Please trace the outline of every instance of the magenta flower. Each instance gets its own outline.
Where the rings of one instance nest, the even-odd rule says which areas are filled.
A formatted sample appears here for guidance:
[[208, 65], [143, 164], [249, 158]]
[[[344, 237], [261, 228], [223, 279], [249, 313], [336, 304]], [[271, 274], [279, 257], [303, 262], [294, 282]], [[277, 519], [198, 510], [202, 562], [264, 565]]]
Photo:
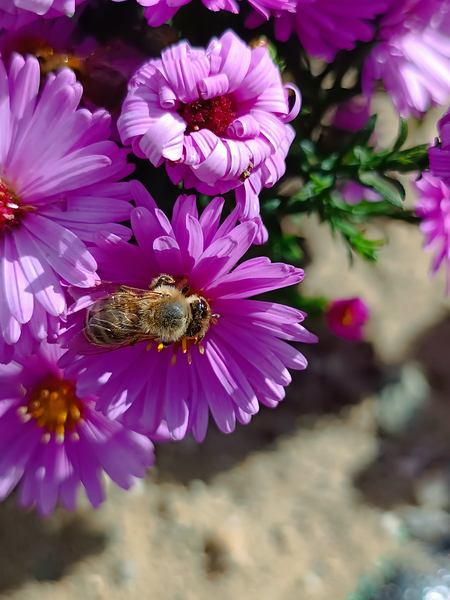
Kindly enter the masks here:
[[359, 340], [364, 338], [363, 327], [368, 319], [370, 314], [368, 305], [360, 298], [345, 299], [337, 300], [332, 302], [325, 315], [327, 324], [330, 330], [339, 337], [350, 340]]
[[[282, 41], [288, 40], [292, 33], [296, 33], [308, 54], [331, 63], [337, 51], [342, 49], [351, 50], [357, 41], [370, 41], [374, 33], [374, 26], [370, 21], [386, 10], [389, 4], [388, 0], [370, 0], [366, 1], [354, 0], [297, 0], [294, 4], [295, 10], [291, 12], [287, 10], [273, 10], [272, 15], [277, 17], [274, 22], [275, 32], [275, 37]], [[246, 22], [247, 27], [255, 27], [261, 24], [264, 18], [262, 14], [253, 13]]]
[[5, 499], [20, 481], [18, 500], [21, 506], [36, 505], [41, 515], [49, 515], [53, 510], [58, 499], [67, 509], [72, 510], [76, 508], [76, 495], [80, 482], [84, 487], [89, 500], [95, 508], [105, 499], [101, 476], [102, 469], [122, 488], [127, 489], [133, 485], [136, 477], [145, 477], [147, 467], [152, 466], [154, 459], [152, 443], [145, 437], [127, 429], [117, 421], [112, 421], [94, 410], [96, 397], [91, 395], [81, 398], [75, 394], [75, 381], [65, 379], [64, 371], [58, 368], [57, 361], [65, 353], [56, 345], [43, 342], [37, 354], [0, 367], [0, 500]]
[[363, 74], [363, 91], [366, 96], [371, 97], [375, 80], [381, 79], [398, 113], [406, 118], [412, 114], [420, 117], [430, 106], [446, 104], [450, 91], [450, 6], [448, 0], [392, 0], [392, 6], [383, 19], [381, 25], [380, 40], [366, 61]]
[[0, 29], [13, 30], [41, 17], [51, 19], [63, 15], [72, 15], [75, 11], [75, 7], [85, 0], [0, 0]]
[[[171, 19], [181, 7], [189, 3], [191, 0], [137, 0], [141, 5], [145, 7], [145, 17], [149, 25], [155, 27], [161, 25]], [[250, 5], [267, 19], [268, 19], [272, 10], [287, 10], [294, 11], [293, 0], [248, 0]], [[239, 6], [236, 0], [201, 0], [205, 7], [212, 11], [216, 12], [220, 10], [224, 10], [235, 14], [239, 12]], [[112, 0], [116, 2], [121, 2], [125, 0]]]
[[26, 59], [14, 54], [8, 75], [0, 59], [0, 259], [2, 276], [0, 280], [0, 362], [10, 362], [15, 351], [25, 355], [36, 350], [36, 345], [55, 331], [66, 310], [66, 300], [62, 285], [92, 286], [97, 279], [95, 260], [85, 245], [92, 242], [94, 233], [102, 228], [129, 240], [130, 229], [115, 223], [129, 218], [131, 197], [128, 183], [116, 183], [118, 179], [130, 173], [134, 167], [126, 164], [126, 152], [108, 140], [110, 115], [104, 110], [92, 114], [85, 109], [76, 110], [83, 90], [72, 71], [64, 69], [48, 78], [41, 95], [38, 94], [40, 75], [38, 59], [30, 56]]
[[116, 124], [127, 89], [129, 79], [147, 57], [138, 50], [118, 40], [106, 46], [99, 46], [93, 37], [85, 37], [78, 25], [80, 16], [87, 3], [80, 8], [74, 17], [70, 18], [64, 16], [51, 20], [40, 19], [13, 31], [5, 32], [0, 36], [0, 53], [5, 64], [8, 65], [11, 55], [16, 52], [25, 56], [30, 54], [38, 58], [43, 80], [49, 72], [56, 72], [65, 66], [74, 70], [78, 79], [83, 84], [83, 95], [80, 104], [92, 111], [100, 107], [109, 111], [112, 117], [111, 138], [120, 142], [116, 129]]
[[446, 272], [446, 294], [450, 293], [450, 188], [442, 181], [425, 172], [420, 180], [414, 183], [418, 199], [415, 205], [416, 215], [422, 219], [420, 229], [424, 235], [424, 251], [430, 253], [435, 253], [430, 268], [430, 277], [434, 276], [444, 261]]
[[102, 287], [89, 290], [72, 306], [62, 341], [84, 356], [68, 352], [63, 361], [68, 376], [78, 379], [77, 391], [82, 397], [87, 389], [98, 395], [97, 408], [111, 418], [119, 417], [130, 427], [151, 436], [164, 420], [174, 439], [182, 439], [191, 429], [198, 442], [204, 439], [210, 410], [221, 431], [228, 433], [234, 430], [236, 419], [245, 425], [258, 410], [260, 402], [273, 408], [284, 398], [284, 387], [292, 380], [287, 368], [304, 369], [307, 363], [302, 354], [283, 340], [314, 342], [317, 338], [300, 326], [305, 314], [295, 309], [268, 302], [246, 299], [250, 296], [298, 283], [304, 276], [303, 270], [280, 263], [274, 264], [262, 257], [248, 260], [231, 270], [253, 243], [258, 226], [250, 220], [236, 227], [237, 209], [219, 226], [224, 199], [216, 197], [198, 218], [194, 196], [180, 196], [175, 205], [171, 223], [140, 184], [131, 182], [137, 208], [132, 211], [131, 222], [138, 246], [127, 244], [114, 235], [97, 235], [98, 251], [93, 250], [103, 280], [147, 290], [153, 281], [163, 274], [173, 277], [178, 283], [177, 290], [189, 287], [188, 294], [196, 294], [203, 304], [203, 317], [207, 315], [205, 305], [209, 305], [211, 318], [205, 318], [206, 328], [204, 337], [185, 336], [165, 345], [157, 339], [149, 345], [149, 337], [141, 336], [142, 342], [102, 354], [109, 347], [89, 343], [84, 332], [86, 308], [106, 295]]
[[437, 126], [440, 137], [440, 146], [437, 145], [428, 149], [430, 164], [430, 170], [432, 174], [445, 182], [450, 187], [450, 109], [439, 121]]
[[[147, 157], [156, 168], [165, 162], [167, 173], [174, 184], [184, 181], [184, 188], [193, 188], [207, 195], [221, 194], [234, 189], [240, 210], [239, 217], [242, 221], [259, 216], [258, 195], [263, 187], [271, 187], [285, 172], [284, 160], [295, 134], [293, 128], [286, 124], [297, 115], [300, 107], [300, 98], [297, 91], [295, 106], [289, 111], [286, 88], [282, 85], [279, 72], [270, 58], [266, 48], [258, 47], [252, 50], [229, 30], [219, 40], [213, 39], [205, 50], [191, 48], [186, 41], [170, 47], [163, 52], [161, 60], [152, 60], [138, 70], [131, 81], [118, 123], [119, 132], [124, 145], [131, 144], [135, 154], [142, 158]], [[258, 242], [266, 241], [266, 231], [260, 230]]]
[[[71, 18], [63, 16], [55, 19], [38, 19], [15, 30], [8, 31], [4, 31], [0, 37], [0, 51], [4, 64], [8, 65], [12, 54], [16, 52], [23, 55], [32, 54], [42, 60], [51, 55], [53, 60], [53, 56], [62, 53], [69, 54], [68, 46], [72, 44], [76, 35], [78, 21], [77, 17]], [[56, 68], [63, 66], [61, 60]]]

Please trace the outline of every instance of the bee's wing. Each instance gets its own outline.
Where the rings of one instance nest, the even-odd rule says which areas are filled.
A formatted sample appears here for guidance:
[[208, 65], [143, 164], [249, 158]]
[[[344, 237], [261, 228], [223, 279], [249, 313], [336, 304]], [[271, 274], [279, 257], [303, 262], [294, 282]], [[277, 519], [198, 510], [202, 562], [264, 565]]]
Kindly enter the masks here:
[[[101, 317], [102, 312], [96, 312], [96, 302], [88, 308], [87, 318], [89, 322], [82, 331], [75, 335], [70, 344], [70, 348], [79, 354], [98, 354], [137, 344], [145, 341], [149, 342], [155, 340], [158, 336], [142, 333], [132, 317], [133, 311], [124, 312], [123, 308], [124, 304], [139, 306], [139, 302], [143, 300], [155, 302], [168, 295], [167, 293], [145, 290], [104, 282], [105, 286], [97, 286], [106, 291], [111, 289], [115, 297], [114, 311], [121, 313], [120, 324], [121, 332], [126, 339], [117, 343], [96, 344], [89, 340], [88, 332], [95, 326], [97, 332], [102, 329], [105, 334], [105, 339], [115, 336], [114, 329], [117, 325]], [[100, 305], [105, 299], [105, 294], [97, 300]], [[113, 294], [106, 294], [107, 297]]]
[[120, 343], [114, 344], [96, 345], [91, 343], [87, 340], [83, 329], [73, 337], [69, 345], [69, 348], [78, 354], [83, 355], [95, 355], [109, 352], [130, 346], [133, 346], [138, 343], [145, 341], [149, 343], [157, 339], [156, 336], [136, 336], [132, 339]]
[[89, 296], [92, 300], [100, 300], [119, 292], [122, 294], [128, 294], [149, 299], [155, 299], [155, 300], [168, 295], [165, 293], [157, 292], [146, 289], [137, 288], [106, 281], [99, 281], [95, 286], [88, 288], [82, 288], [74, 286], [69, 286], [68, 290], [73, 299], [76, 300]]
[[82, 288], [74, 286], [69, 286], [68, 290], [70, 294], [74, 300], [78, 300], [87, 296], [89, 296], [94, 300], [101, 299], [113, 294], [122, 286], [119, 284], [114, 283], [105, 281], [99, 281], [95, 286], [88, 288]]

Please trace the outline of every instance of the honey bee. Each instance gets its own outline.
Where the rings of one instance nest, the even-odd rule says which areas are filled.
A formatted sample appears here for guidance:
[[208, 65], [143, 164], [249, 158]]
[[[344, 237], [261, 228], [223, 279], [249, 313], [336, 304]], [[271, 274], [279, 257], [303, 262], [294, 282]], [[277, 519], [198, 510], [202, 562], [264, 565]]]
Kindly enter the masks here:
[[88, 308], [83, 333], [90, 345], [94, 346], [93, 352], [106, 351], [136, 344], [143, 341], [158, 341], [158, 352], [167, 346], [178, 343], [185, 354], [191, 345], [196, 344], [202, 353], [201, 342], [208, 330], [210, 325], [220, 315], [213, 315], [207, 300], [199, 295], [191, 293], [189, 287], [181, 287], [172, 276], [162, 274], [154, 280], [148, 290], [136, 288], [104, 282], [97, 287], [96, 292], [105, 293], [106, 297], [98, 299]]

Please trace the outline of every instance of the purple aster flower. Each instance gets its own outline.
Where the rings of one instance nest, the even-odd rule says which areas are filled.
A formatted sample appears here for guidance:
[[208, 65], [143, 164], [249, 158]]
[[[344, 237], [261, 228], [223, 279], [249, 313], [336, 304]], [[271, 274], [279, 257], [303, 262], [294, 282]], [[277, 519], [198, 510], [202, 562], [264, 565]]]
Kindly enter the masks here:
[[[178, 9], [190, 2], [190, 0], [138, 0], [139, 4], [145, 7], [145, 17], [149, 25], [155, 27], [161, 25], [171, 19], [177, 13]], [[248, 0], [251, 6], [267, 19], [268, 19], [272, 10], [280, 11], [285, 10], [291, 11], [295, 10], [294, 5], [294, 0]], [[224, 10], [235, 14], [239, 12], [239, 4], [234, 0], [201, 0], [205, 7], [212, 11], [216, 12], [220, 10]], [[122, 2], [125, 0], [112, 0], [116, 2]]]
[[41, 515], [49, 515], [53, 510], [58, 499], [69, 510], [75, 509], [77, 488], [81, 482], [91, 503], [95, 508], [105, 499], [101, 476], [102, 468], [121, 488], [128, 489], [134, 482], [136, 477], [145, 477], [146, 471], [154, 462], [153, 446], [149, 439], [126, 428], [117, 421], [112, 421], [95, 410], [95, 397], [91, 395], [84, 397], [77, 396], [74, 381], [66, 379], [64, 372], [57, 365], [57, 361], [65, 353], [57, 345], [44, 342], [37, 353], [30, 357], [20, 358], [8, 365], [0, 365], [0, 500], [4, 500], [20, 482], [18, 501], [21, 506], [36, 505]]
[[83, 12], [84, 4], [72, 19], [64, 16], [50, 20], [40, 19], [13, 31], [5, 32], [0, 37], [0, 53], [5, 64], [9, 64], [10, 56], [16, 52], [25, 56], [29, 54], [38, 57], [43, 81], [48, 73], [55, 72], [64, 67], [69, 67], [74, 71], [78, 80], [83, 86], [82, 105], [91, 110], [101, 107], [107, 109], [113, 117], [112, 129], [119, 142], [119, 138], [115, 128], [115, 122], [119, 116], [122, 104], [127, 92], [127, 86], [130, 78], [147, 57], [137, 50], [119, 40], [114, 41], [106, 46], [99, 46], [94, 38], [84, 36], [78, 26], [79, 18]]
[[[297, 115], [300, 107], [300, 94], [295, 88], [296, 100], [293, 109], [289, 110], [286, 88], [282, 85], [280, 75], [265, 47], [250, 48], [229, 30], [218, 40], [214, 38], [205, 50], [191, 48], [186, 41], [165, 49], [160, 60], [151, 60], [137, 71], [131, 81], [118, 123], [119, 132], [124, 145], [131, 144], [135, 155], [150, 160], [156, 168], [165, 162], [167, 173], [174, 184], [184, 181], [184, 188], [193, 188], [207, 195], [221, 194], [234, 189], [240, 210], [239, 218], [243, 221], [260, 215], [258, 195], [263, 187], [271, 187], [285, 172], [284, 160], [295, 134], [293, 128], [286, 124]], [[260, 244], [267, 239], [267, 233], [261, 227], [258, 240]]]
[[363, 90], [366, 96], [371, 96], [375, 79], [381, 79], [398, 113], [406, 118], [412, 114], [420, 117], [430, 106], [446, 104], [450, 93], [450, 2], [446, 0], [392, 0], [392, 6], [381, 22], [380, 40], [365, 63], [363, 75]]
[[[276, 10], [271, 12], [276, 18], [274, 22], [275, 32], [275, 37], [282, 41], [286, 41], [292, 33], [296, 33], [308, 54], [331, 63], [337, 51], [342, 49], [351, 50], [357, 41], [368, 41], [372, 39], [374, 31], [373, 24], [369, 22], [386, 10], [389, 4], [388, 0], [370, 0], [366, 1], [356, 0], [296, 0], [294, 12]], [[263, 23], [263, 15], [254, 12], [246, 22], [247, 27], [255, 27]]]
[[440, 179], [433, 177], [430, 173], [424, 172], [420, 180], [414, 183], [418, 199], [415, 205], [416, 215], [422, 219], [420, 229], [424, 235], [424, 252], [435, 253], [430, 268], [430, 277], [434, 277], [444, 260], [446, 272], [446, 294], [450, 293], [450, 188]]
[[72, 15], [75, 11], [75, 7], [85, 0], [0, 0], [0, 29], [12, 30], [16, 29], [41, 17], [51, 19], [63, 15]]
[[342, 299], [333, 301], [328, 309], [326, 313], [326, 321], [329, 328], [334, 334], [345, 339], [352, 340], [359, 340], [364, 338], [363, 328], [369, 317], [370, 313], [368, 305], [361, 298], [352, 298], [350, 299]]
[[[160, 297], [165, 301], [176, 292], [178, 298], [177, 311], [182, 311], [184, 302], [197, 302], [188, 314], [202, 317], [203, 333], [199, 334], [198, 323], [188, 320], [183, 332], [170, 343], [167, 331], [156, 337], [149, 328], [150, 335], [137, 335], [132, 326], [117, 350], [101, 354], [121, 327], [109, 333], [94, 327], [97, 318], [109, 320], [111, 314], [100, 316], [101, 299], [108, 295], [103, 286], [80, 292], [83, 296], [71, 307], [67, 329], [61, 337], [78, 355], [68, 352], [63, 361], [67, 374], [76, 379], [79, 396], [89, 389], [99, 396], [97, 408], [113, 419], [119, 417], [129, 426], [150, 436], [164, 420], [174, 439], [182, 439], [191, 429], [198, 442], [204, 439], [210, 410], [221, 431], [228, 433], [234, 430], [236, 419], [245, 425], [258, 410], [260, 402], [274, 408], [284, 397], [284, 387], [292, 381], [287, 368], [304, 369], [307, 363], [303, 355], [285, 341], [315, 342], [316, 338], [299, 324], [306, 316], [301, 311], [273, 303], [247, 299], [251, 296], [301, 282], [304, 275], [303, 270], [280, 263], [272, 264], [268, 258], [260, 257], [247, 260], [231, 270], [253, 243], [258, 226], [250, 220], [235, 227], [238, 208], [219, 226], [224, 200], [219, 197], [214, 199], [198, 218], [194, 196], [180, 196], [175, 205], [171, 223], [140, 184], [131, 182], [137, 208], [132, 211], [131, 222], [138, 246], [127, 244], [114, 235], [97, 235], [98, 249], [93, 251], [99, 265], [99, 272], [104, 280], [145, 290], [161, 288]], [[174, 278], [172, 287], [155, 288], [161, 276]], [[117, 286], [113, 287], [115, 299], [125, 298]], [[88, 340], [86, 333], [98, 336], [95, 345]], [[127, 312], [124, 304], [118, 307], [120, 319]], [[145, 317], [154, 305], [150, 302], [141, 314]], [[126, 328], [130, 322], [126, 316], [121, 322]], [[82, 331], [89, 317], [89, 329]], [[134, 345], [126, 346], [126, 336]]]
[[[11, 57], [14, 52], [24, 55], [31, 54], [44, 61], [47, 58], [52, 54], [59, 53], [69, 54], [68, 47], [72, 42], [76, 36], [77, 24], [77, 17], [70, 18], [65, 16], [54, 19], [39, 19], [23, 26], [18, 29], [9, 31], [4, 31], [0, 37], [0, 52], [5, 65], [9, 64]], [[57, 67], [60, 68], [62, 65], [58, 63]], [[65, 57], [70, 60], [70, 56]]]
[[83, 90], [72, 71], [64, 69], [48, 77], [41, 95], [38, 94], [40, 80], [39, 61], [30, 55], [26, 60], [16, 54], [12, 59], [8, 75], [0, 59], [0, 260], [1, 264], [0, 291], [0, 363], [11, 360], [15, 349], [25, 355], [35, 350], [37, 344], [55, 331], [61, 317], [65, 317], [66, 301], [62, 285], [92, 286], [97, 279], [95, 260], [85, 245], [92, 242], [95, 231], [105, 229], [129, 240], [130, 229], [113, 222], [128, 220], [131, 209], [129, 183], [115, 183], [134, 169], [126, 163], [126, 152], [108, 140], [110, 117], [105, 110], [92, 114], [86, 109], [76, 110]]

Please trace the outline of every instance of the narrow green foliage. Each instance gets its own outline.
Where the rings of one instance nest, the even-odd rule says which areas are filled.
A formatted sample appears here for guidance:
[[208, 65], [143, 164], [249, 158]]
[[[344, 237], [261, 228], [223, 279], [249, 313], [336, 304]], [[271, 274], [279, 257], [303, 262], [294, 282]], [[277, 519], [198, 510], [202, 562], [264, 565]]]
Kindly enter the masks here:
[[292, 264], [299, 264], [303, 256], [303, 254], [299, 244], [299, 238], [294, 235], [272, 232], [269, 238], [269, 250], [272, 260], [276, 262], [284, 262]]
[[[333, 231], [339, 231], [347, 242], [350, 249], [366, 260], [375, 263], [377, 259], [377, 250], [386, 243], [386, 240], [369, 240], [364, 237], [364, 231], [359, 231], [352, 222], [339, 219], [335, 219], [329, 222]], [[349, 255], [351, 262], [352, 260], [353, 256], [351, 252]]]
[[267, 43], [267, 49], [270, 56], [273, 61], [280, 72], [282, 75], [286, 67], [286, 63], [285, 59], [279, 56], [277, 50], [276, 46], [271, 42], [270, 43], [264, 35], [260, 40]]
[[359, 181], [363, 184], [379, 193], [383, 199], [387, 201], [401, 209], [403, 208], [402, 202], [405, 197], [405, 191], [402, 185], [397, 181], [391, 178], [382, 175], [375, 171], [360, 169], [359, 174]]
[[406, 141], [408, 133], [408, 127], [406, 121], [401, 117], [400, 116], [399, 130], [397, 138], [393, 146], [392, 152], [396, 153], [401, 148]]
[[[403, 202], [405, 198], [405, 190], [402, 184], [391, 174], [395, 171], [404, 172], [422, 171], [428, 167], [428, 144], [402, 150], [408, 134], [408, 128], [405, 119], [400, 119], [398, 134], [392, 148], [378, 151], [370, 144], [375, 128], [377, 116], [373, 115], [360, 130], [346, 137], [342, 145], [336, 143], [325, 145], [322, 139], [316, 144], [304, 138], [292, 146], [291, 155], [297, 165], [297, 169], [290, 168], [291, 174], [303, 177], [303, 184], [297, 192], [288, 198], [280, 197], [275, 209], [275, 199], [271, 198], [272, 215], [295, 214], [300, 213], [317, 214], [322, 222], [328, 222], [333, 232], [341, 234], [348, 246], [351, 259], [355, 253], [371, 263], [377, 260], [377, 250], [385, 244], [385, 240], [370, 240], [365, 237], [365, 226], [373, 216], [401, 219], [415, 224], [418, 220], [411, 211], [403, 211]], [[348, 205], [338, 191], [350, 181], [376, 192], [380, 195], [380, 202], [367, 202], [363, 200], [355, 206]], [[279, 255], [282, 249], [286, 255], [286, 245], [280, 245], [279, 239], [272, 249]]]

